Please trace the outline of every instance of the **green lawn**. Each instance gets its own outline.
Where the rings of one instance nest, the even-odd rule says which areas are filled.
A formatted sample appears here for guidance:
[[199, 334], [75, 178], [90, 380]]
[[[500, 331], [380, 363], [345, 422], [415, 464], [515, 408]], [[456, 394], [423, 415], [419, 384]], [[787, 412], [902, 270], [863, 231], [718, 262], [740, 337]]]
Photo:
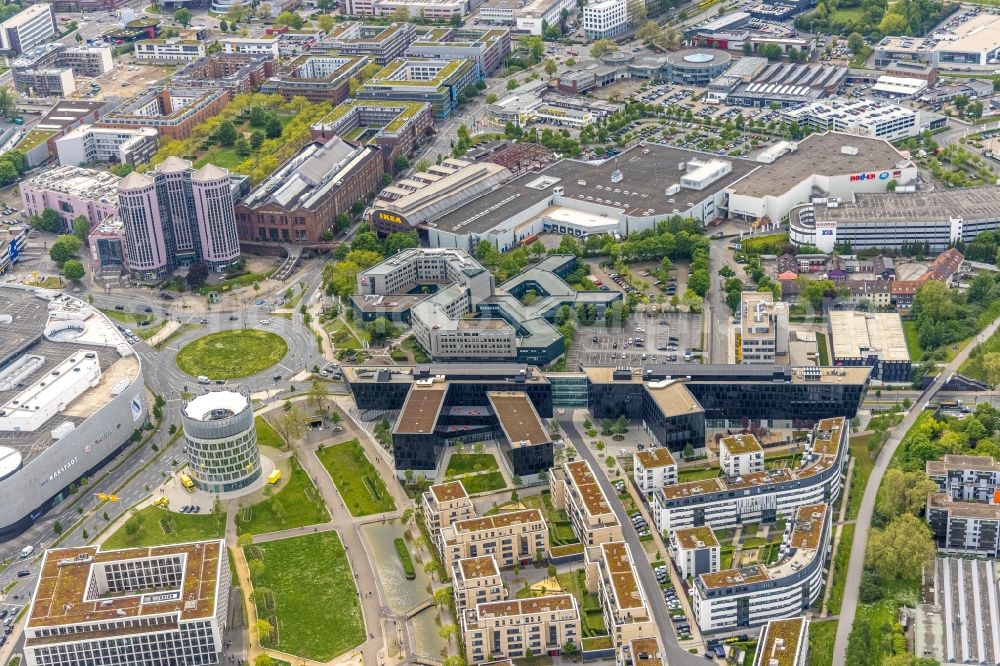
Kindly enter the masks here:
[[705, 468], [687, 468], [678, 470], [678, 482], [681, 483], [710, 479], [720, 476], [720, 469], [717, 467], [707, 467]]
[[157, 351], [161, 351], [176, 338], [186, 333], [199, 327], [199, 324], [191, 323], [186, 323], [180, 325], [171, 332], [171, 333], [154, 345], [154, 347]]
[[903, 320], [902, 324], [905, 339], [909, 356], [913, 362], [917, 362], [922, 358], [924, 351], [920, 343], [917, 322], [914, 320]]
[[837, 620], [812, 621], [809, 626], [809, 651], [808, 666], [831, 666], [833, 658], [833, 648], [837, 625]]
[[344, 502], [354, 516], [363, 516], [394, 511], [396, 507], [394, 500], [377, 471], [367, 458], [357, 439], [321, 449], [315, 453], [330, 475]]
[[873, 468], [873, 459], [869, 447], [874, 435], [864, 435], [850, 438], [850, 451], [854, 461], [854, 468], [847, 498], [848, 506], [846, 516], [847, 520], [856, 519], [865, 488]]
[[840, 611], [846, 579], [848, 565], [853, 541], [854, 525], [844, 525], [841, 529], [841, 538], [833, 559], [831, 575], [833, 579], [828, 606], [828, 610], [831, 615], [838, 615]]
[[237, 533], [261, 534], [303, 526], [324, 523], [330, 520], [330, 516], [309, 476], [302, 469], [298, 461], [292, 458], [291, 473], [276, 484], [278, 488], [270, 497], [255, 505], [241, 509], [236, 518]]
[[239, 155], [233, 147], [224, 148], [222, 147], [215, 147], [193, 163], [195, 168], [200, 168], [206, 164], [211, 163], [219, 167], [233, 170], [248, 158]]
[[342, 320], [336, 320], [326, 326], [327, 330], [336, 349], [356, 350], [361, 348], [361, 343], [348, 326]]
[[227, 379], [240, 378], [255, 374], [272, 366], [281, 360], [287, 352], [288, 348], [286, 341], [276, 334], [265, 331], [253, 330], [234, 330], [214, 333], [198, 338], [181, 349], [177, 357], [177, 364], [182, 371], [194, 377], [204, 375], [212, 379]]
[[535, 508], [541, 511], [548, 525], [550, 539], [555, 546], [579, 543], [571, 524], [565, 511], [556, 509], [552, 504], [549, 492], [544, 492], [538, 495], [532, 495], [520, 498], [520, 503], [527, 508]]
[[458, 478], [462, 483], [466, 491], [469, 495], [483, 492], [500, 490], [506, 487], [502, 474], [498, 471], [463, 476]]
[[336, 532], [324, 532], [249, 546], [244, 550], [248, 562], [260, 558], [264, 569], [251, 579], [255, 589], [267, 590], [267, 594], [256, 600], [258, 617], [270, 621], [275, 632], [261, 641], [263, 645], [305, 658], [320, 661], [328, 661], [364, 642], [364, 623], [351, 568], [339, 537]]
[[446, 476], [457, 476], [476, 472], [494, 470], [498, 470], [498, 465], [494, 455], [490, 453], [456, 453], [451, 456], [446, 472]]
[[266, 446], [278, 449], [286, 449], [286, 443], [266, 419], [259, 415], [255, 417], [254, 422], [259, 446]]
[[153, 506], [149, 506], [134, 513], [125, 524], [105, 540], [102, 547], [106, 549], [114, 549], [160, 545], [221, 538], [225, 530], [225, 513], [216, 516], [211, 514], [184, 514]]
[[819, 358], [819, 365], [825, 367], [830, 365], [829, 354], [827, 343], [827, 338], [825, 334], [817, 332], [816, 334]]

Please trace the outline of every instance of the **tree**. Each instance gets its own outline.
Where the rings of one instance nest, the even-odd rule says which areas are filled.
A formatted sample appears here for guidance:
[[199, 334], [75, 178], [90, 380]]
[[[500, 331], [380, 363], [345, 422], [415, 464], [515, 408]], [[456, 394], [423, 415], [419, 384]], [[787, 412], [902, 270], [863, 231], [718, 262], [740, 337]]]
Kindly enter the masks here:
[[[273, 628], [267, 620], [263, 619], [258, 619], [255, 624], [255, 629], [258, 636], [258, 641], [262, 642], [270, 638]], [[254, 560], [250, 563], [259, 562], [259, 560]]]
[[232, 146], [236, 141], [239, 135], [233, 122], [229, 120], [224, 120], [219, 126], [215, 135], [215, 140], [222, 146]]
[[61, 235], [52, 245], [50, 249], [50, 258], [55, 262], [61, 266], [67, 261], [76, 257], [81, 247], [81, 241], [76, 236], [70, 235]]
[[46, 207], [40, 215], [32, 216], [30, 223], [33, 228], [39, 231], [54, 233], [61, 232], [64, 228], [64, 223], [58, 212]]
[[544, 70], [547, 75], [551, 77], [557, 71], [557, 67], [556, 62], [550, 58], [545, 60], [544, 66]]
[[249, 144], [252, 151], [258, 151], [266, 140], [265, 134], [260, 130], [254, 130], [251, 134], [249, 140]]
[[615, 42], [609, 39], [599, 39], [592, 44], [590, 53], [592, 57], [599, 58], [603, 56], [616, 51], [617, 50], [617, 46]]
[[0, 186], [4, 186], [9, 185], [17, 181], [18, 177], [17, 169], [7, 160], [0, 159]]
[[174, 12], [174, 19], [183, 26], [185, 27], [189, 25], [192, 17], [192, 13], [189, 9], [185, 8], [180, 8]]
[[280, 13], [275, 19], [275, 24], [280, 25], [286, 25], [297, 30], [303, 27], [305, 23], [305, 19], [296, 13], [287, 10]]
[[203, 262], [198, 262], [191, 264], [188, 268], [188, 272], [186, 278], [186, 282], [191, 288], [195, 288], [204, 284], [208, 277], [209, 273], [208, 266]]
[[896, 35], [905, 33], [907, 29], [908, 25], [906, 18], [902, 15], [894, 12], [887, 12], [879, 23], [879, 31], [884, 35]]
[[858, 32], [853, 32], [849, 35], [847, 43], [849, 50], [855, 55], [859, 54], [865, 47], [865, 42], [863, 36]]
[[7, 116], [11, 116], [16, 108], [16, 96], [13, 90], [9, 86], [0, 87], [0, 114]]
[[1000, 352], [988, 352], [983, 354], [980, 360], [981, 365], [988, 383], [995, 387], [1000, 384]]
[[273, 658], [269, 654], [263, 653], [256, 657], [254, 662], [254, 666], [273, 666], [274, 662]]
[[689, 441], [685, 446], [682, 452], [682, 455], [686, 461], [690, 459], [695, 455], [695, 450], [692, 444]]
[[884, 580], [919, 579], [924, 566], [935, 554], [936, 548], [929, 529], [926, 523], [912, 514], [906, 513], [897, 517], [883, 530], [874, 529], [870, 534], [866, 553], [866, 566], [870, 567]]
[[759, 55], [768, 59], [769, 60], [780, 60], [782, 57], [782, 50], [780, 46], [772, 43], [768, 43], [763, 45], [759, 50]]
[[519, 86], [515, 78], [511, 78], [507, 81], [506, 88], [509, 91], [513, 91]]
[[268, 120], [265, 127], [266, 138], [273, 139], [281, 137], [282, 133], [282, 126], [277, 117], [272, 116]]
[[221, 19], [220, 22], [219, 27], [220, 31], [225, 32], [227, 32], [229, 28], [228, 22], [224, 19]]
[[910, 472], [905, 472], [899, 469], [889, 469], [886, 473], [878, 492], [876, 504], [876, 509], [880, 517], [888, 522], [904, 514], [918, 515], [926, 503], [928, 495], [936, 489], [936, 484], [928, 479], [923, 472], [918, 471]]
[[419, 237], [416, 231], [411, 231], [407, 232], [398, 232], [390, 234], [385, 241], [385, 255], [390, 256], [404, 249], [419, 247]]
[[325, 14], [320, 16], [319, 16], [316, 22], [319, 29], [325, 32], [330, 32], [336, 25], [336, 21], [333, 16]]
[[81, 281], [85, 275], [85, 270], [83, 265], [79, 260], [71, 259], [64, 263], [63, 270], [65, 277], [72, 282], [77, 283]]
[[640, 39], [651, 44], [657, 42], [662, 36], [662, 30], [659, 24], [655, 21], [649, 20], [638, 29], [636, 36]]
[[81, 215], [73, 220], [73, 233], [82, 243], [86, 243], [90, 230], [90, 222], [86, 216]]

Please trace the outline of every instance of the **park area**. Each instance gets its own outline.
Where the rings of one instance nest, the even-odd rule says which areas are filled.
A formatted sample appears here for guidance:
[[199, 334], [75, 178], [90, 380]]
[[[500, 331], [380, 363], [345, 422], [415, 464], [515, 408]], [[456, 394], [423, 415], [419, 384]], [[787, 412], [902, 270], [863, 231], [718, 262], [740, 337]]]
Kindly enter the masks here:
[[125, 523], [102, 543], [102, 549], [118, 549], [134, 547], [146, 547], [222, 538], [225, 530], [225, 513], [213, 514], [184, 514], [153, 506], [150, 506], [139, 510], [135, 510]]
[[268, 624], [258, 626], [262, 646], [316, 661], [329, 661], [362, 643], [365, 638], [364, 624], [354, 579], [345, 550], [337, 533], [330, 531], [250, 545], [244, 551], [251, 577], [258, 620]]
[[286, 355], [288, 348], [286, 341], [276, 334], [265, 331], [253, 330], [239, 330], [214, 333], [198, 338], [181, 349], [177, 357], [177, 365], [184, 372], [194, 377], [205, 376], [213, 380], [242, 378], [258, 373], [278, 363]]
[[260, 534], [328, 522], [330, 516], [317, 490], [307, 474], [301, 467], [294, 456], [291, 460], [290, 473], [277, 484], [277, 491], [269, 487], [265, 489], [266, 499], [251, 506], [241, 507], [236, 517], [237, 534]]
[[343, 501], [354, 517], [390, 512], [396, 509], [395, 502], [377, 471], [366, 456], [364, 450], [356, 438], [336, 445], [322, 447], [316, 451], [316, 455], [330, 475]]

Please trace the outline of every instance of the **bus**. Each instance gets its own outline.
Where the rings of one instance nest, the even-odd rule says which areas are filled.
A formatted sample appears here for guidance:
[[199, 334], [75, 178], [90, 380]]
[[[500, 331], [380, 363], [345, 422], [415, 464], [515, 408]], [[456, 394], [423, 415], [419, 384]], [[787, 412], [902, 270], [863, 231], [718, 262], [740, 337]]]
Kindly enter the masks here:
[[268, 484], [272, 485], [278, 482], [282, 474], [281, 470], [275, 469], [268, 475], [267, 480]]
[[186, 474], [180, 474], [179, 478], [182, 485], [189, 493], [193, 493], [195, 489], [195, 485], [191, 478]]

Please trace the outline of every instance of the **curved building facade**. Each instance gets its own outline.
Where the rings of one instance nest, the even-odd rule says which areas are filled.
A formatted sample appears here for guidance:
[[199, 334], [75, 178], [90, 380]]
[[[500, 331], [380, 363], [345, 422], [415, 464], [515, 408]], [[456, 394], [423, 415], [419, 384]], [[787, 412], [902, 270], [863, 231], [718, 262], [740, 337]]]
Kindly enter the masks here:
[[12, 285], [0, 286], [0, 315], [19, 313], [0, 335], [0, 478], [0, 541], [15, 537], [65, 498], [81, 477], [93, 475], [131, 443], [133, 435], [145, 424], [146, 412], [141, 361], [111, 321], [85, 303], [63, 294]]
[[728, 69], [732, 61], [731, 55], [724, 51], [712, 49], [690, 49], [669, 54], [667, 57], [665, 78], [675, 83], [687, 85], [705, 85]]
[[188, 447], [191, 476], [197, 487], [208, 492], [216, 493], [237, 491], [252, 484], [260, 477], [262, 472], [253, 412], [249, 398], [243, 394], [229, 391], [216, 391], [199, 396], [187, 403], [182, 411], [182, 424]]

